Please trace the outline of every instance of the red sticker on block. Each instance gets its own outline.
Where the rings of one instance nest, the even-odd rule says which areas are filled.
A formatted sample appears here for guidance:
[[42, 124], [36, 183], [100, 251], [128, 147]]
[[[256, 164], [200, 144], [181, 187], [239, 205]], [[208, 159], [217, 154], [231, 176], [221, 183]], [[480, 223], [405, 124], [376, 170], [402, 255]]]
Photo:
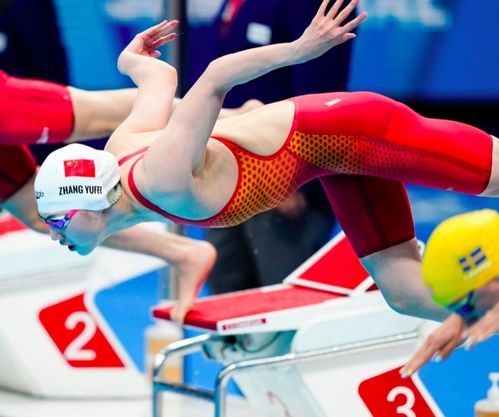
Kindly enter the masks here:
[[398, 368], [363, 381], [359, 386], [359, 394], [371, 413], [373, 417], [414, 417], [418, 416], [433, 417], [437, 417], [419, 389], [411, 378], [402, 379], [399, 372], [400, 368]]
[[124, 364], [113, 347], [84, 303], [84, 294], [74, 297], [45, 308], [39, 312], [39, 320], [66, 361], [70, 366], [79, 368], [83, 367], [102, 368], [124, 368]]

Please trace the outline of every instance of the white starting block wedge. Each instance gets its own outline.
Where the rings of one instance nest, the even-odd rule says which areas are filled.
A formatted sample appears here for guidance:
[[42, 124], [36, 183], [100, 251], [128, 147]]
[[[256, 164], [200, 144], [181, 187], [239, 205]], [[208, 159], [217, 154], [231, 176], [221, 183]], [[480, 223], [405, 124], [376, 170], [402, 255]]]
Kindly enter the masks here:
[[[113, 290], [122, 283], [150, 273], [165, 265], [154, 258], [99, 248], [90, 256], [85, 257], [79, 256], [55, 244], [46, 236], [28, 230], [9, 215], [1, 214], [0, 219], [0, 387], [6, 389], [40, 397], [53, 398], [126, 398], [139, 397], [146, 398], [151, 394], [148, 379], [132, 359], [129, 352], [98, 305], [97, 296], [106, 297], [108, 304], [113, 303]], [[119, 305], [120, 300], [116, 299], [113, 304]]]
[[[199, 300], [186, 318], [185, 324], [207, 332], [203, 335], [171, 344], [156, 356], [153, 378], [153, 417], [168, 417], [168, 410], [162, 410], [160, 396], [163, 391], [170, 391], [212, 400], [215, 405], [215, 417], [226, 417], [226, 385], [232, 377], [260, 417], [383, 417], [399, 415], [433, 417], [442, 414], [417, 376], [402, 380], [398, 371], [418, 346], [421, 320], [397, 314], [390, 309], [358, 260], [345, 237], [341, 233], [279, 285], [215, 296]], [[213, 391], [166, 381], [161, 371], [171, 356], [188, 354], [201, 349], [206, 357], [223, 363], [224, 367], [218, 375]], [[169, 320], [171, 306], [159, 306], [153, 310], [154, 317]]]

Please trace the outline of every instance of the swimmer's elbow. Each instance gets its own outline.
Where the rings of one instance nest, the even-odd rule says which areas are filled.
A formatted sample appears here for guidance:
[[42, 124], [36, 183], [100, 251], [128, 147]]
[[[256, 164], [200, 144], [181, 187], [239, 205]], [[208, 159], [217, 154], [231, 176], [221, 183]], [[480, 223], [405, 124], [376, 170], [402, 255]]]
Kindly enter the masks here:
[[400, 314], [410, 314], [409, 311], [408, 306], [405, 304], [404, 303], [392, 300], [387, 300], [387, 302], [390, 308], [396, 312]]
[[444, 321], [449, 315], [448, 311], [424, 299], [412, 299], [409, 297], [405, 298], [391, 299], [386, 301], [392, 310], [400, 314], [414, 317], [436, 321]]
[[383, 294], [387, 303], [391, 309], [400, 314], [414, 316], [418, 315], [419, 310], [421, 306], [419, 302], [411, 297], [404, 294]]
[[211, 61], [200, 79], [204, 84], [207, 87], [212, 90], [213, 94], [217, 96], [222, 97], [233, 87], [238, 84], [231, 82], [231, 78], [224, 67], [226, 67], [223, 62], [220, 58]]

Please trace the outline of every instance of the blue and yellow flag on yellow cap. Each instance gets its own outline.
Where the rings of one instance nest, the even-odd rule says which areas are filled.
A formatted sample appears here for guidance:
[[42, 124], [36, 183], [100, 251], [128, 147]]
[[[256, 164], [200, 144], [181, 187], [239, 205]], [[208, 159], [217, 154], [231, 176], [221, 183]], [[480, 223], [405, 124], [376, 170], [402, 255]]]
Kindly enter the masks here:
[[479, 273], [491, 265], [491, 263], [481, 246], [474, 249], [467, 255], [460, 258], [458, 262], [461, 266], [463, 273], [466, 277], [471, 278]]
[[486, 209], [458, 215], [445, 220], [434, 230], [427, 243], [423, 261], [423, 279], [425, 284], [432, 288], [434, 301], [442, 305], [448, 305], [472, 291], [484, 285], [499, 275], [499, 214], [493, 210]]

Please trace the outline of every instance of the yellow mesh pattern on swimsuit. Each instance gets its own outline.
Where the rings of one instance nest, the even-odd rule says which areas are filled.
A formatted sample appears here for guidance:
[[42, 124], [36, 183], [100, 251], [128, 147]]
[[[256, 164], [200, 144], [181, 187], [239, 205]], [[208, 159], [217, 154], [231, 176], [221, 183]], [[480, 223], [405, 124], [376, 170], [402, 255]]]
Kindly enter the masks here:
[[308, 134], [295, 131], [289, 145], [290, 151], [307, 161], [324, 169], [333, 171], [335, 173], [344, 173], [360, 175], [375, 175], [389, 177], [396, 177], [403, 172], [407, 173], [411, 166], [417, 168], [417, 156], [413, 155], [401, 148], [376, 138], [352, 135], [330, 135]]
[[240, 177], [235, 194], [221, 213], [201, 223], [208, 226], [227, 226], [239, 224], [257, 213], [277, 206], [309, 179], [328, 173], [346, 173], [356, 175], [374, 175], [390, 177], [396, 177], [402, 173], [410, 172], [412, 166], [417, 169], [417, 155], [412, 155], [397, 146], [375, 138], [356, 135], [308, 134], [296, 130], [282, 149], [274, 155], [263, 157], [252, 154], [228, 141], [222, 141], [231, 149], [239, 164]]
[[278, 205], [294, 192], [309, 179], [317, 175], [322, 171], [293, 155], [286, 147], [275, 155], [264, 157], [252, 154], [233, 144], [225, 142], [235, 156], [239, 166], [239, 180], [234, 194], [228, 204], [220, 213], [204, 222], [208, 226], [226, 226], [235, 225], [243, 222], [257, 213], [268, 210]]

